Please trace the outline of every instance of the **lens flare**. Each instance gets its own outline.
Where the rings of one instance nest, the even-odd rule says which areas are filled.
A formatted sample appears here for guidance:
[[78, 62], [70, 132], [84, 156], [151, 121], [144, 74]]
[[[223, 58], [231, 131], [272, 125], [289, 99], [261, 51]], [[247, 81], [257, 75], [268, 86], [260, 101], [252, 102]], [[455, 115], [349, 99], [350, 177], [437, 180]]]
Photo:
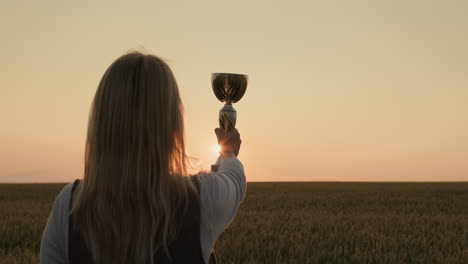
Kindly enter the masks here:
[[212, 150], [216, 153], [219, 153], [221, 150], [221, 146], [217, 144], [215, 144], [212, 146]]

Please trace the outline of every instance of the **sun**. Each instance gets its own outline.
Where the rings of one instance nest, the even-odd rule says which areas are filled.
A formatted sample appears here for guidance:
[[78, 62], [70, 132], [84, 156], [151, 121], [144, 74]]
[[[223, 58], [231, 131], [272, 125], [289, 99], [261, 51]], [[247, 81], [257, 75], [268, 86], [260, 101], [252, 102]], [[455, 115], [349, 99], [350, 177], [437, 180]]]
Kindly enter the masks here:
[[218, 153], [221, 151], [221, 146], [218, 144], [214, 144], [212, 147], [213, 152]]

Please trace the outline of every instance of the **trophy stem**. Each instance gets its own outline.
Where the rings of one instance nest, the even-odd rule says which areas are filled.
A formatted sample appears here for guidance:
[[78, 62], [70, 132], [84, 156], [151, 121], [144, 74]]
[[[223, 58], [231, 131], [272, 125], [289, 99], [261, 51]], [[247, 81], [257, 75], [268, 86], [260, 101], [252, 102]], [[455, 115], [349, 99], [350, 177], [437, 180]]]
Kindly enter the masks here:
[[[230, 102], [226, 102], [224, 106], [220, 109], [219, 114], [219, 124], [220, 128], [226, 132], [228, 132], [234, 130], [237, 118], [237, 113], [236, 111]], [[220, 163], [220, 159], [219, 156], [215, 164], [211, 165], [211, 171], [218, 171]]]
[[227, 132], [234, 130], [237, 118], [237, 113], [231, 103], [225, 103], [225, 105], [220, 109], [219, 114], [219, 124], [220, 128]]

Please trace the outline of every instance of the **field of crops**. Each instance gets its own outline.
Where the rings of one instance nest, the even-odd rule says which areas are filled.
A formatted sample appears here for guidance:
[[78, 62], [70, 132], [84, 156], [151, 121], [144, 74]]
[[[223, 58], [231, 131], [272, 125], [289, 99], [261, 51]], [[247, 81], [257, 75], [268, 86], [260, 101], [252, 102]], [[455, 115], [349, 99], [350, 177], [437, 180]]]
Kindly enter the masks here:
[[[247, 195], [235, 220], [221, 236], [215, 248], [220, 263], [468, 263], [468, 183], [249, 183]], [[37, 263], [41, 235], [54, 199], [64, 184], [13, 185], [9, 184], [0, 184], [0, 263]]]

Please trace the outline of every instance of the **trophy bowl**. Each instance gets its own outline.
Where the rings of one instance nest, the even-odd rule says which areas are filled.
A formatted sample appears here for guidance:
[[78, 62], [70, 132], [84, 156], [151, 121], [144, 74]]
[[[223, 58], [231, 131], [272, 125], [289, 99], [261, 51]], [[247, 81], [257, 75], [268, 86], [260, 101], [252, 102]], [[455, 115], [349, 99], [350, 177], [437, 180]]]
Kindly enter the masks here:
[[227, 132], [235, 129], [236, 122], [237, 118], [237, 113], [232, 104], [240, 100], [243, 96], [246, 90], [248, 81], [248, 76], [243, 74], [225, 73], [212, 73], [211, 77], [212, 87], [214, 93], [218, 100], [224, 103], [224, 107], [220, 109], [219, 114], [219, 122], [220, 128]]
[[248, 75], [231, 73], [212, 73], [211, 77], [212, 87], [213, 91], [215, 95], [220, 101], [228, 104], [237, 102], [242, 98], [246, 90], [248, 81]]

